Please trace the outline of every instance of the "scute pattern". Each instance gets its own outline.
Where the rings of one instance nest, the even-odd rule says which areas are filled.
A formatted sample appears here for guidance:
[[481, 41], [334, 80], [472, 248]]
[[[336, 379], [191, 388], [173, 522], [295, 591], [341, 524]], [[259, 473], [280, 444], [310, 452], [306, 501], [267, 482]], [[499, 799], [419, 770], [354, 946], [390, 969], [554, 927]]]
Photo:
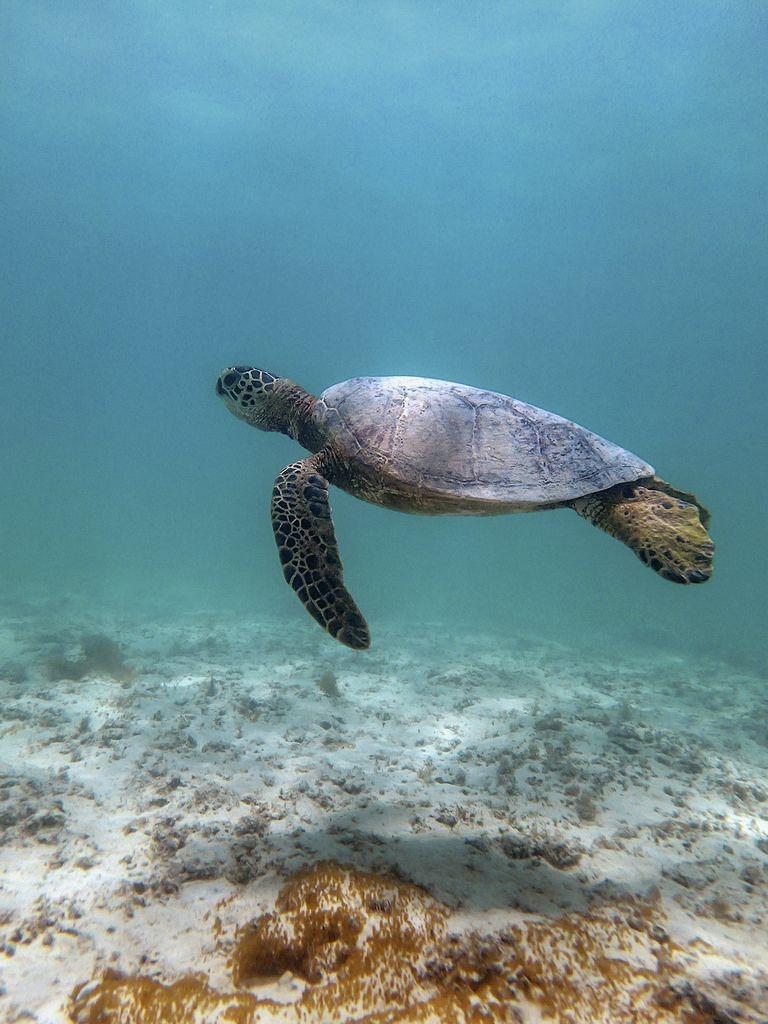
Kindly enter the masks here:
[[524, 511], [545, 507], [653, 474], [653, 468], [634, 454], [564, 418], [502, 394], [455, 383], [415, 377], [368, 377], [351, 379], [325, 390], [318, 404], [318, 417], [348, 459], [373, 465], [377, 474], [419, 494], [425, 511], [430, 511], [430, 499], [452, 498], [457, 511], [473, 514], [475, 503], [498, 503], [507, 511]]
[[331, 636], [353, 649], [363, 649], [369, 647], [370, 639], [367, 624], [343, 582], [343, 573], [331, 516], [327, 480], [322, 474], [322, 456], [315, 455], [287, 466], [279, 475], [274, 485], [271, 509], [273, 527], [285, 578], [309, 612]]
[[276, 378], [267, 372], [259, 369], [237, 366], [225, 370], [220, 377], [218, 390], [220, 394], [226, 393], [231, 399], [244, 409], [253, 408], [257, 405], [258, 398], [273, 391], [275, 386]]

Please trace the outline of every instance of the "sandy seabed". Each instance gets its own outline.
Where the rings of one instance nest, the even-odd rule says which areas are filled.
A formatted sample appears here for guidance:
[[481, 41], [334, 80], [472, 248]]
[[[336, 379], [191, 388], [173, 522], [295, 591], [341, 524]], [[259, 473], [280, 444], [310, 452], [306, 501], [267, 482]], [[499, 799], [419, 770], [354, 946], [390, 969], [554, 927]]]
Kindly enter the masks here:
[[179, 1021], [428, 1021], [766, 1023], [768, 1017], [768, 686], [760, 670], [643, 646], [573, 650], [555, 642], [454, 634], [437, 622], [406, 636], [379, 629], [374, 650], [356, 656], [304, 626], [206, 615], [123, 619], [5, 609], [0, 629], [0, 1020], [82, 1024]]

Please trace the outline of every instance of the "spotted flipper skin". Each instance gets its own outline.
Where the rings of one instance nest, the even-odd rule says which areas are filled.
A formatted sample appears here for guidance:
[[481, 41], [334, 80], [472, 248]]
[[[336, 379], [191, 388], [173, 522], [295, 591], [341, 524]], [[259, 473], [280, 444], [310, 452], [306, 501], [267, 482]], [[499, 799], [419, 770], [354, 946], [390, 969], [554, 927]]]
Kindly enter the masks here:
[[677, 490], [658, 478], [654, 477], [633, 483], [618, 486], [577, 499], [571, 505], [580, 515], [629, 546], [642, 561], [665, 579], [682, 584], [704, 583], [711, 577], [714, 545], [706, 530], [710, 515], [693, 496]]
[[308, 611], [331, 636], [352, 649], [366, 649], [370, 644], [368, 626], [343, 582], [343, 573], [332, 521], [328, 492], [329, 483], [322, 473], [322, 452], [287, 466], [279, 475], [274, 485], [271, 508], [272, 522], [284, 576]]

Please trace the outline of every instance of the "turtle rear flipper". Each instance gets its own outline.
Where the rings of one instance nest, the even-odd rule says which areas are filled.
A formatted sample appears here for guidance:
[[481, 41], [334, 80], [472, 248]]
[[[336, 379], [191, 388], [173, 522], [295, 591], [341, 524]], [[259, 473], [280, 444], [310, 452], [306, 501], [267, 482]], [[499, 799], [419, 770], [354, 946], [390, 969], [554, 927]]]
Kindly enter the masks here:
[[287, 466], [280, 474], [274, 485], [271, 509], [273, 527], [285, 578], [309, 612], [330, 635], [351, 648], [364, 649], [370, 646], [368, 626], [343, 582], [343, 573], [333, 526], [328, 495], [328, 481], [322, 474], [322, 452]]
[[577, 513], [629, 546], [642, 561], [667, 580], [683, 584], [702, 583], [711, 577], [714, 545], [705, 528], [709, 521], [709, 514], [692, 495], [678, 491], [656, 477], [638, 482], [621, 485], [577, 499], [571, 503]]

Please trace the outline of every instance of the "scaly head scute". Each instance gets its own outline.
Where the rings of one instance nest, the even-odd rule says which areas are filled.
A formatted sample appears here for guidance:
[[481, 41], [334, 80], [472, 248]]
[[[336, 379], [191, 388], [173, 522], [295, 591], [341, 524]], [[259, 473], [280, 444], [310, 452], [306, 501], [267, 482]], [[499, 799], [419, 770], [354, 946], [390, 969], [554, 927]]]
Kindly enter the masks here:
[[216, 393], [223, 398], [228, 409], [237, 417], [262, 430], [284, 430], [284, 425], [281, 421], [279, 403], [275, 403], [275, 386], [279, 379], [266, 371], [246, 366], [236, 366], [225, 369], [220, 375], [216, 384]]
[[316, 399], [297, 384], [285, 377], [276, 377], [268, 372], [254, 367], [236, 366], [225, 369], [216, 381], [216, 391], [232, 414], [260, 430], [285, 433], [313, 452], [318, 451], [326, 442], [325, 430], [315, 421]]

